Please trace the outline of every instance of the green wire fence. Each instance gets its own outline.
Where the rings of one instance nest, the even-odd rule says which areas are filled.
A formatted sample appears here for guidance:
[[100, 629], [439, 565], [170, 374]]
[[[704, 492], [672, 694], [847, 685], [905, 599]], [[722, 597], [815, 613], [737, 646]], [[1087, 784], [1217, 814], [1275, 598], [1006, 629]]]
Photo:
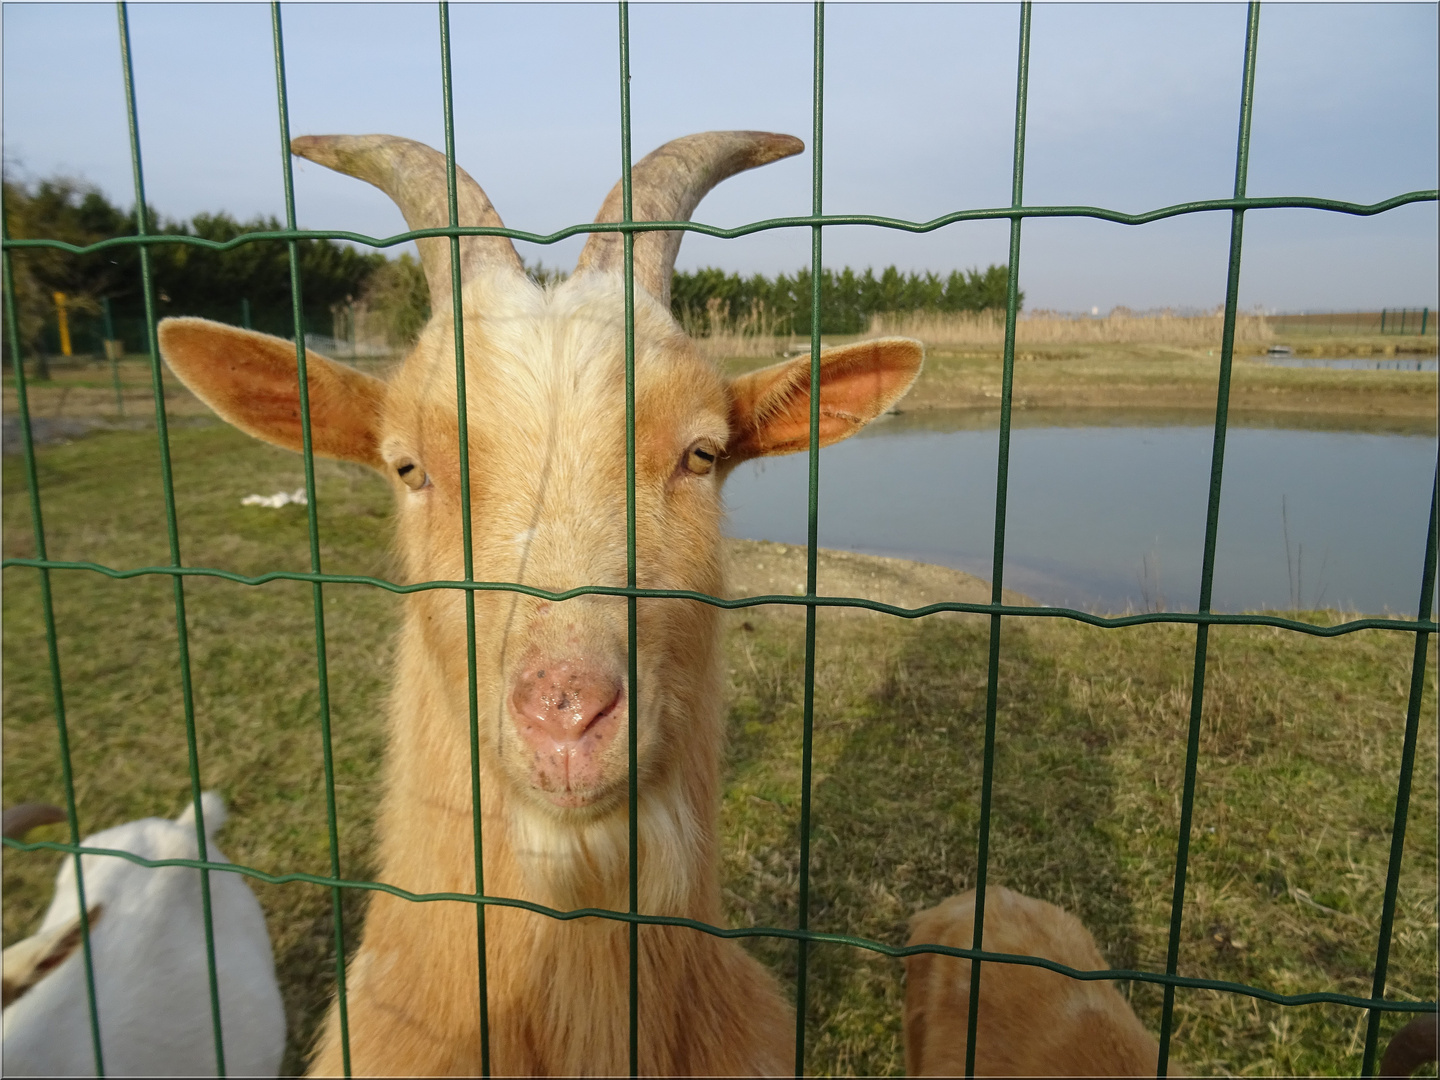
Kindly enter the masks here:
[[[251, 233], [225, 243], [149, 233], [126, 4], [117, 5], [137, 218], [137, 234], [79, 247], [55, 240], [4, 238], [4, 295], [36, 557], [5, 559], [3, 568], [36, 572], [39, 579], [70, 843], [4, 841], [15, 851], [52, 850], [71, 854], [76, 866], [91, 1036], [98, 1075], [104, 1073], [81, 854], [112, 856], [147, 866], [185, 866], [200, 870], [217, 1073], [226, 1072], [210, 910], [210, 871], [234, 872], [273, 884], [305, 882], [330, 889], [341, 1038], [347, 1076], [350, 1070], [343, 913], [346, 889], [382, 891], [416, 902], [466, 902], [476, 908], [482, 1069], [490, 1071], [484, 912], [488, 905], [520, 908], [563, 920], [596, 916], [630, 924], [630, 1071], [638, 1073], [638, 930], [641, 925], [683, 926], [724, 938], [771, 937], [795, 941], [798, 963], [795, 1073], [805, 1067], [808, 956], [811, 943], [844, 944], [895, 958], [928, 951], [972, 960], [967, 1074], [972, 1074], [982, 961], [1040, 966], [1081, 980], [1130, 979], [1164, 987], [1157, 1075], [1167, 1074], [1177, 987], [1223, 991], [1285, 1006], [1330, 1003], [1368, 1010], [1362, 1072], [1372, 1075], [1383, 1013], [1435, 1013], [1436, 1002], [1387, 1000], [1386, 978], [1417, 743], [1429, 636], [1439, 628], [1433, 618], [1437, 545], [1437, 488], [1434, 484], [1416, 619], [1363, 618], [1325, 627], [1278, 616], [1215, 614], [1211, 605], [1245, 214], [1252, 210], [1300, 207], [1367, 217], [1412, 203], [1437, 201], [1436, 190], [1411, 191], [1368, 205], [1311, 197], [1249, 198], [1246, 191], [1260, 8], [1250, 4], [1246, 30], [1234, 189], [1231, 198], [1183, 203], [1133, 215], [1091, 206], [1025, 206], [1023, 192], [1031, 4], [1020, 8], [1011, 200], [1009, 207], [958, 210], [922, 223], [870, 215], [823, 214], [824, 3], [814, 4], [811, 214], [763, 220], [726, 230], [694, 222], [632, 221], [628, 6], [620, 0], [618, 25], [623, 221], [611, 224], [576, 224], [548, 234], [458, 224], [448, 4], [438, 4], [450, 224], [379, 238], [338, 230], [299, 230], [296, 223], [281, 11], [273, 2], [271, 12], [286, 229]], [[991, 603], [948, 602], [907, 609], [863, 598], [817, 596], [819, 395], [811, 396], [806, 594], [724, 599], [686, 591], [636, 588], [633, 245], [636, 232], [681, 229], [726, 239], [781, 228], [810, 229], [812, 271], [811, 386], [819, 383], [821, 252], [825, 227], [860, 224], [921, 234], [960, 222], [1003, 218], [1010, 222], [1009, 269], [999, 439]], [[1231, 214], [1231, 229], [1222, 345], [1198, 612], [1152, 612], [1111, 618], [1070, 609], [1016, 606], [1002, 603], [1009, 451], [1022, 224], [1027, 217], [1087, 217], [1128, 225], [1217, 210]], [[1375, 628], [1413, 636], [1413, 658], [1384, 899], [1370, 997], [1326, 992], [1283, 994], [1240, 983], [1177, 974], [1210, 626], [1259, 624], [1324, 638]], [[1062, 618], [1108, 629], [1159, 622], [1196, 625], [1194, 666], [1166, 969], [1079, 971], [1047, 960], [985, 951], [983, 939], [996, 737], [1001, 625], [1005, 617]], [[913, 620], [944, 611], [989, 615], [989, 645], [973, 948], [897, 947], [864, 938], [809, 930], [812, 760], [817, 612], [820, 607], [857, 607]], [[548, 245], [577, 233], [623, 233], [626, 330], [627, 586], [589, 586], [553, 593], [512, 583], [477, 581], [474, 576], [459, 237], [492, 234]], [[726, 929], [688, 919], [645, 914], [638, 906], [636, 805], [637, 601], [641, 598], [688, 598], [726, 609], [775, 604], [806, 608], [798, 925]], [[307, 238], [345, 239], [383, 249], [425, 236], [450, 240], [464, 559], [463, 579], [402, 585], [370, 576], [326, 574], [321, 563], [297, 241]], [[593, 909], [562, 911], [484, 892], [480, 802], [474, 593], [478, 590], [506, 590], [558, 601], [589, 594], [627, 597], [629, 658], [629, 903], [627, 912]], [[309, 573], [278, 571], [252, 576], [185, 564], [180, 550], [149, 254], [151, 244], [189, 244], [214, 250], [270, 241], [288, 244], [301, 410], [310, 561]], [[340, 871], [324, 616], [326, 584], [363, 584], [400, 594], [432, 589], [461, 589], [465, 598], [476, 893], [412, 893], [382, 882], [344, 879]], [[11, 267], [14, 249], [51, 248], [79, 255], [125, 245], [139, 248], [169, 548], [168, 565], [126, 568], [48, 559]], [[330, 867], [330, 875], [272, 873], [207, 859], [185, 609], [185, 579], [199, 576], [255, 586], [276, 580], [306, 581], [312, 588]], [[81, 846], [50, 573], [90, 571], [114, 579], [170, 577], [199, 859], [147, 860], [123, 851]]]

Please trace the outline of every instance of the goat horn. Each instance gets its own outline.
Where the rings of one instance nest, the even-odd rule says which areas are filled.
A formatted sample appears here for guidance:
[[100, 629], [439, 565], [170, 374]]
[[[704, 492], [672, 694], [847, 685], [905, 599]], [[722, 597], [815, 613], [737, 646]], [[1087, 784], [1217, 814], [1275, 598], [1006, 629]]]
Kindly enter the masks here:
[[[690, 135], [668, 142], [634, 165], [631, 170], [633, 221], [689, 220], [697, 204], [716, 185], [734, 174], [804, 151], [804, 142], [792, 136], [757, 131], [719, 131]], [[670, 294], [670, 282], [683, 231], [637, 232], [634, 247], [634, 280], [668, 309]], [[576, 274], [589, 270], [623, 272], [623, 234], [618, 232], [592, 233], [577, 263]], [[596, 223], [623, 221], [623, 181], [611, 190], [595, 219]]]
[[[400, 137], [376, 134], [355, 136], [339, 135], [297, 137], [291, 141], [292, 153], [342, 173], [367, 181], [385, 192], [397, 204], [411, 230], [447, 226], [449, 222], [446, 156], [421, 143]], [[476, 273], [489, 269], [504, 269], [523, 275], [524, 266], [509, 238], [497, 236], [462, 236], [459, 241], [462, 283], [471, 279]], [[451, 298], [452, 280], [447, 237], [418, 239], [417, 244], [430, 293], [432, 311], [442, 310]], [[503, 227], [503, 222], [477, 181], [456, 165], [458, 225]]]
[[41, 825], [66, 821], [67, 816], [65, 811], [53, 805], [40, 803], [24, 803], [5, 809], [0, 817], [0, 833], [6, 838], [20, 840], [32, 829]]

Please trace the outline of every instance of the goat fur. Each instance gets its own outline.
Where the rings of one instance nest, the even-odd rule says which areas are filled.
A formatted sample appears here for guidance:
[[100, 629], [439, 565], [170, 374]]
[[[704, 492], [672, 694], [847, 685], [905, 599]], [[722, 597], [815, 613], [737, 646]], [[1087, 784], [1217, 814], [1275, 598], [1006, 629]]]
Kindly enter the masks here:
[[[717, 830], [724, 734], [717, 609], [694, 600], [637, 600], [638, 687], [627, 686], [627, 600], [590, 594], [557, 604], [523, 594], [489, 590], [473, 593], [484, 892], [558, 908], [628, 909], [628, 703], [635, 692], [640, 911], [720, 923]], [[544, 289], [517, 271], [508, 240], [495, 236], [461, 254], [474, 578], [551, 589], [626, 585], [625, 290], [608, 241], [593, 240], [572, 278]], [[675, 243], [637, 241], [633, 323], [637, 585], [723, 595], [720, 481], [739, 460], [805, 448], [794, 430], [811, 406], [810, 357], [728, 380], [700, 357], [658, 296], [667, 290]], [[425, 262], [435, 316], [389, 380], [376, 380], [309, 353], [311, 417], [316, 451], [376, 467], [389, 478], [396, 498], [396, 550], [402, 581], [464, 578], [455, 360], [448, 252], [430, 240]], [[407, 595], [390, 698], [388, 744], [377, 826], [377, 879], [414, 892], [474, 893], [466, 602], [462, 591], [436, 588]], [[498, 1074], [615, 1074], [629, 1069], [629, 926], [609, 919], [556, 920], [508, 906], [483, 907], [491, 1069]], [[357, 1075], [476, 1075], [482, 1067], [477, 915], [469, 902], [414, 902], [375, 892], [346, 980], [351, 1066]], [[639, 928], [639, 1066], [644, 1074], [778, 1074], [793, 1069], [794, 1012], [771, 975], [736, 942], [679, 927]], [[160, 347], [175, 373], [228, 421], [279, 446], [299, 445], [294, 344], [194, 318], [162, 322]], [[637, 205], [657, 221], [687, 214], [709, 187], [733, 172], [799, 151], [798, 139], [732, 131], [684, 137], [636, 165]], [[892, 406], [919, 374], [920, 344], [890, 338], [821, 354], [821, 442], [843, 439]], [[314, 136], [295, 140], [294, 151], [385, 187], [415, 229], [442, 225], [444, 157], [393, 136]], [[583, 671], [583, 684], [619, 687], [601, 738], [557, 749], [549, 766], [528, 740], [516, 701], [552, 668]], [[339, 1010], [332, 1009], [310, 1069], [315, 1076], [342, 1071]], [[478, 186], [460, 201], [486, 214], [472, 223], [500, 223]]]
[[[994, 962], [982, 964], [974, 1069], [977, 1076], [1155, 1076], [1159, 1046], [1110, 981], [1080, 981], [1043, 968]], [[912, 1076], [965, 1075], [971, 962], [942, 954], [921, 954], [906, 957], [905, 1042], [907, 1073]], [[986, 891], [983, 950], [1040, 957], [1086, 972], [1108, 968], [1090, 933], [1078, 919], [1055, 906], [992, 884]], [[973, 947], [975, 893], [973, 889], [912, 917], [908, 945], [934, 944], [967, 949]]]

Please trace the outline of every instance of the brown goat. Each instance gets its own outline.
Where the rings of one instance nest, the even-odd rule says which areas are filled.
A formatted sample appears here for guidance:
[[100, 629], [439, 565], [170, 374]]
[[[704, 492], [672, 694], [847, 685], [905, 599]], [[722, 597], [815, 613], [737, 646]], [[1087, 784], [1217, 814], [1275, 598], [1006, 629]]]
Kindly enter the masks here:
[[[643, 912], [720, 921], [717, 830], [724, 728], [716, 609], [693, 600], [638, 600], [638, 686], [628, 686], [627, 600], [591, 594], [556, 604], [510, 591], [475, 593], [484, 890], [562, 909], [628, 907], [628, 697], [637, 695], [639, 904]], [[554, 590], [627, 584], [623, 243], [618, 233], [595, 233], [567, 282], [544, 289], [529, 280], [508, 238], [460, 239], [475, 578]], [[634, 243], [636, 583], [722, 595], [720, 480], [744, 459], [808, 448], [811, 387], [809, 356], [729, 380], [700, 358], [669, 312], [669, 284], [681, 232], [639, 232]], [[309, 406], [316, 453], [369, 465], [389, 477], [396, 498], [397, 549], [404, 581], [464, 578], [449, 240], [418, 240], [435, 314], [401, 368], [386, 382], [309, 353]], [[436, 588], [407, 596], [391, 695], [384, 793], [378, 811], [377, 879], [417, 892], [474, 892], [465, 599], [462, 591]], [[608, 919], [557, 920], [508, 907], [488, 907], [485, 917], [492, 1069], [499, 1074], [619, 1073], [628, 1070], [628, 926]], [[480, 1003], [474, 906], [456, 902], [413, 903], [376, 893], [346, 979], [353, 1068], [357, 1074], [475, 1075], [480, 1067]], [[771, 976], [736, 943], [689, 929], [645, 927], [639, 930], [639, 1065], [646, 1074], [774, 1074], [793, 1068], [794, 1013]], [[302, 446], [295, 344], [191, 318], [163, 322], [160, 347], [174, 372], [220, 415], [251, 435], [294, 450]], [[635, 220], [682, 220], [720, 179], [803, 150], [799, 139], [759, 132], [714, 132], [674, 140], [632, 169]], [[444, 157], [417, 142], [379, 135], [297, 138], [293, 152], [384, 188], [416, 229], [448, 224]], [[820, 443], [842, 440], [888, 409], [911, 385], [922, 363], [919, 343], [891, 338], [828, 351], [821, 356]], [[457, 168], [460, 224], [498, 227], [502, 223], [477, 183]], [[338, 1015], [333, 1008], [310, 1072], [336, 1074], [342, 1066]], [[596, 220], [621, 219], [618, 184]]]
[[[977, 1076], [1107, 1076], [1155, 1075], [1159, 1046], [1109, 981], [1080, 981], [1036, 966], [991, 962], [982, 966], [974, 1069]], [[966, 959], [934, 954], [918, 954], [906, 957], [907, 981], [904, 1024], [907, 1071], [912, 1076], [965, 1075], [971, 964]], [[1081, 970], [1104, 970], [1107, 966], [1093, 939], [1079, 920], [1053, 905], [993, 885], [987, 888], [983, 946], [986, 951], [1041, 957]], [[909, 945], [934, 944], [967, 949], [973, 946], [975, 892], [971, 890], [912, 917]]]

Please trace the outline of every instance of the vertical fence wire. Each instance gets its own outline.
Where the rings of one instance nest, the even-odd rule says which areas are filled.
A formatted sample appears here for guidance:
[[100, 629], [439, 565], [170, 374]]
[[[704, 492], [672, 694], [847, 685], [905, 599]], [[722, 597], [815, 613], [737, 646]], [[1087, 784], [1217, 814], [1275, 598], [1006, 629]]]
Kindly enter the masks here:
[[[25, 474], [37, 559], [47, 559], [47, 551], [23, 359], [21, 355], [11, 253], [8, 248], [3, 251], [3, 285], [5, 312], [17, 398], [17, 408], [23, 444]], [[77, 809], [55, 615], [49, 569], [41, 568], [39, 581], [57, 733], [57, 739], [70, 843], [78, 846], [81, 839]], [[95, 982], [90, 923], [81, 853], [73, 852], [90, 1036], [97, 1077], [105, 1074]], [[0, 213], [0, 235], [8, 239], [8, 216]]]
[[[464, 333], [460, 239], [457, 233], [449, 236], [451, 275], [453, 343], [456, 379], [463, 570], [465, 583], [474, 582], [473, 529]], [[476, 897], [484, 896], [482, 812], [480, 780], [475, 595], [472, 589], [463, 590], [466, 620], [467, 688], [472, 810], [472, 839]], [[454, 135], [452, 60], [448, 1], [440, 0], [439, 10], [447, 190], [448, 222], [451, 228], [459, 226], [458, 195]], [[490, 1071], [486, 905], [475, 904], [477, 948], [481, 1073], [488, 1078]]]
[[[1429, 632], [1417, 631], [1415, 639], [1405, 727], [1388, 865], [1371, 998], [1382, 998], [1385, 991], [1390, 943], [1398, 894], [1400, 870], [1402, 862], [1426, 668]], [[1437, 551], [1437, 517], [1440, 513], [1440, 466], [1432, 482], [1432, 495], [1425, 556], [1418, 609], [1420, 619], [1428, 618], [1434, 601]], [[1381, 1013], [1372, 1007], [1368, 1017], [1361, 1072], [1362, 1076], [1373, 1076]]]
[[[635, 333], [634, 232], [627, 228], [623, 230], [625, 380], [627, 588], [636, 589], [637, 580], [635, 449]], [[639, 912], [638, 859], [638, 599], [632, 594], [627, 597], [627, 716], [628, 792], [628, 911], [633, 916]], [[633, 203], [628, 2], [619, 0], [618, 9], [620, 87], [622, 218], [626, 226], [633, 223]], [[632, 919], [628, 924], [629, 1070], [631, 1077], [639, 1075], [639, 923]]]
[[[164, 389], [158, 342], [154, 286], [148, 246], [142, 243], [139, 248], [148, 347], [167, 528], [170, 567], [182, 566]], [[208, 848], [203, 811], [184, 585], [181, 575], [171, 575], [177, 635], [179, 671], [196, 837], [199, 861], [208, 861]], [[127, 6], [124, 0], [119, 0], [117, 12], [135, 198], [136, 234], [142, 238], [149, 234]], [[225, 1076], [224, 1044], [216, 962], [209, 869], [199, 870], [202, 914], [217, 1075]]]
[[[1209, 490], [1198, 609], [1201, 614], [1210, 614], [1226, 434], [1242, 251], [1244, 209], [1236, 207], [1232, 214], [1227, 282]], [[1206, 670], [1209, 624], [1202, 621], [1197, 627], [1187, 743], [1180, 816], [1178, 827], [1171, 919], [1167, 947], [1166, 974], [1177, 974], [1182, 931], [1190, 836], [1192, 826]], [[1248, 6], [1233, 198], [1243, 200], [1246, 193], [1260, 5], [1254, 0]], [[1167, 1076], [1175, 997], [1175, 984], [1167, 984], [1164, 990], [1156, 1076]]]
[[[997, 460], [997, 478], [992, 565], [992, 604], [1002, 604], [1014, 361], [1019, 302], [1018, 281], [1022, 220], [1024, 160], [1032, 6], [1028, 1], [1021, 5], [1018, 47], [1012, 173], [1012, 211], [1008, 256], [1006, 318]], [[985, 721], [972, 949], [982, 949], [990, 835], [997, 717], [1000, 650], [1002, 621], [1000, 614], [990, 615]], [[978, 959], [971, 962], [969, 1007], [967, 1017], [966, 1076], [974, 1076], [977, 1038], [981, 963]]]
[[[312, 573], [322, 573], [308, 378], [308, 361], [303, 320], [303, 296], [298, 242], [292, 238], [287, 243], [302, 441], [310, 564]], [[312, 596], [318, 688], [318, 716], [320, 725], [327, 822], [327, 837], [332, 877], [341, 877], [328, 677], [328, 658], [322, 582], [312, 582]], [[288, 98], [281, 15], [278, 0], [271, 0], [272, 39], [287, 229], [297, 229], [291, 154]], [[344, 967], [343, 890], [337, 886], [331, 888], [332, 929], [337, 981], [337, 996], [343, 1067], [347, 1077], [351, 1071], [346, 987]]]
[[[809, 896], [815, 670], [817, 606], [812, 602], [806, 605], [801, 781], [801, 809], [799, 827], [799, 866], [797, 928], [802, 934], [797, 941], [795, 1076], [803, 1076], [808, 995], [809, 942], [803, 934], [809, 927]], [[811, 324], [806, 580], [806, 596], [813, 601], [817, 591], [819, 475], [819, 418], [821, 389], [822, 225], [816, 224], [811, 231]], [[812, 214], [818, 218], [823, 209], [824, 2], [817, 0], [813, 12], [812, 142]]]

